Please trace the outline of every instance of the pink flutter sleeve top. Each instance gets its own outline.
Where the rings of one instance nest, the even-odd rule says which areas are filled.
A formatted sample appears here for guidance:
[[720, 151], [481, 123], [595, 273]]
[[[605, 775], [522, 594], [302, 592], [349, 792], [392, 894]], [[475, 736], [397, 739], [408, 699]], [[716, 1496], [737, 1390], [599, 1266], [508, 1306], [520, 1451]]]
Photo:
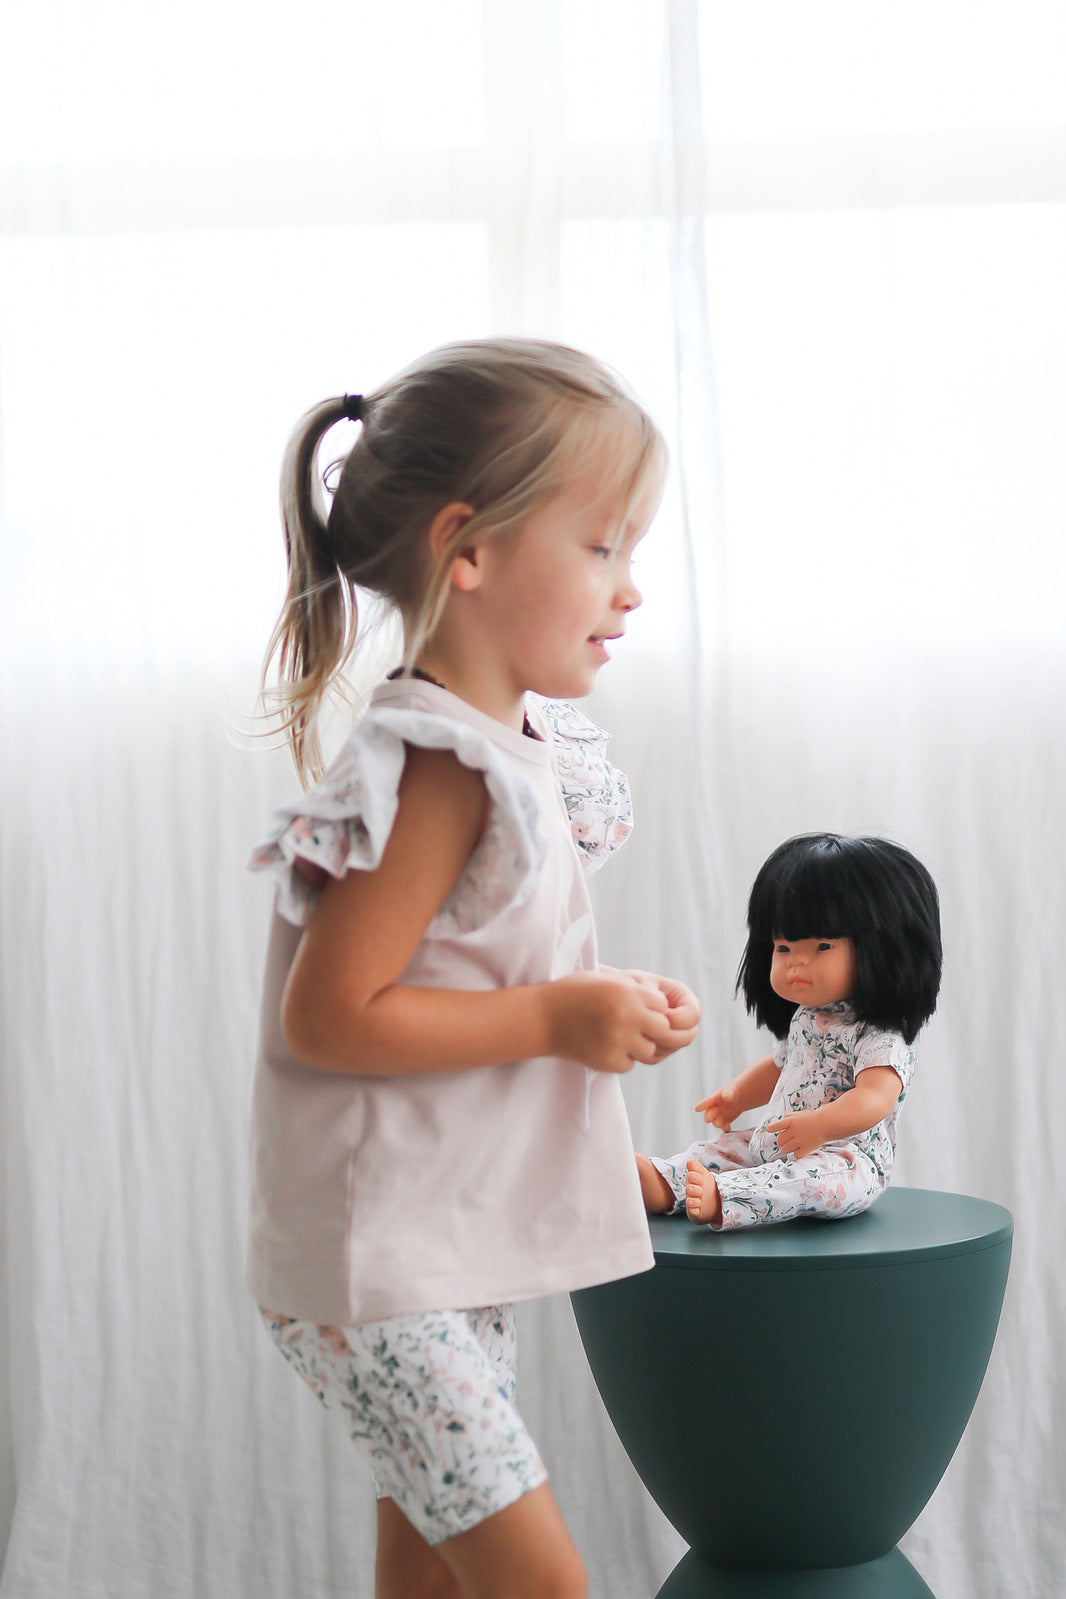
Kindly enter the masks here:
[[308, 859], [336, 876], [377, 866], [395, 816], [405, 744], [451, 749], [463, 764], [483, 774], [490, 803], [486, 828], [455, 888], [428, 928], [400, 982], [476, 990], [541, 982], [597, 966], [595, 931], [585, 876], [621, 844], [632, 826], [628, 787], [604, 757], [607, 736], [569, 705], [530, 699], [532, 738], [506, 728], [436, 685], [402, 678], [379, 686], [337, 760], [317, 786], [282, 813], [250, 864], [273, 872], [277, 886], [263, 991], [251, 1124], [251, 1207], [247, 1273], [251, 1294], [268, 1308], [321, 1324], [344, 1325], [430, 1309], [468, 1308], [575, 1289], [649, 1269], [653, 1262], [619, 1078], [558, 1059], [541, 1058], [415, 1077], [342, 1074], [308, 1068], [288, 1054], [279, 1027], [280, 994], [317, 891], [293, 862]]

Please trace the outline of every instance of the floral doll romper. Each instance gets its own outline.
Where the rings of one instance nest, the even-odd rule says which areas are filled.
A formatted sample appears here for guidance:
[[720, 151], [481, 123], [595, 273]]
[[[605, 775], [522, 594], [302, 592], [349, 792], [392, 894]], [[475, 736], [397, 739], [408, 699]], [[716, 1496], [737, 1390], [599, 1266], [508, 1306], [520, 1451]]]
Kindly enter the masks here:
[[[772, 1097], [758, 1125], [748, 1130], [733, 1130], [693, 1144], [670, 1160], [651, 1158], [675, 1194], [675, 1210], [684, 1210], [687, 1162], [694, 1158], [715, 1175], [723, 1211], [715, 1231], [772, 1224], [805, 1215], [838, 1218], [856, 1215], [869, 1207], [888, 1186], [894, 1161], [896, 1121], [915, 1068], [915, 1055], [900, 1034], [860, 1023], [846, 1001], [816, 1011], [802, 1006], [795, 1011], [787, 1039], [778, 1043], [771, 1055], [782, 1071]], [[821, 1107], [853, 1087], [861, 1070], [875, 1066], [891, 1066], [904, 1087], [890, 1114], [871, 1129], [852, 1138], [831, 1141], [800, 1159], [779, 1153], [776, 1137], [766, 1126], [788, 1113]]]

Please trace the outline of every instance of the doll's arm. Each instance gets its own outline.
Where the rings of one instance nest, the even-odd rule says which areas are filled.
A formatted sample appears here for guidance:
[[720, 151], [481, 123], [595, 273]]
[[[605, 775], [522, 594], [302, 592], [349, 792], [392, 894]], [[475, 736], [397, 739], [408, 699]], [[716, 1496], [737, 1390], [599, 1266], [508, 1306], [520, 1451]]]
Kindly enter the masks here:
[[486, 802], [483, 779], [447, 752], [408, 746], [393, 827], [377, 869], [352, 871], [323, 885], [299, 945], [282, 998], [281, 1025], [287, 1045], [298, 1060], [321, 1070], [371, 1075], [426, 1074], [552, 1055], [605, 1071], [627, 1072], [637, 1060], [651, 1062], [669, 1035], [668, 1000], [661, 991], [616, 975], [585, 972], [551, 982], [483, 991], [417, 987], [400, 981], [425, 931], [458, 880], [481, 833]]
[[801, 1158], [827, 1142], [855, 1136], [872, 1128], [889, 1114], [902, 1092], [903, 1083], [893, 1068], [886, 1066], [873, 1066], [860, 1071], [854, 1087], [831, 1102], [815, 1109], [790, 1113], [767, 1125], [767, 1130], [776, 1133], [779, 1150]]
[[705, 1121], [713, 1124], [723, 1131], [730, 1131], [733, 1120], [745, 1112], [766, 1104], [772, 1096], [780, 1075], [780, 1068], [770, 1055], [753, 1064], [724, 1087], [697, 1103], [695, 1110], [703, 1113]]
[[691, 1043], [697, 1036], [701, 1014], [701, 1003], [692, 991], [680, 981], [641, 970], [622, 971], [602, 965], [599, 972], [640, 984], [662, 994], [667, 1003], [666, 1015], [670, 1029], [669, 1033], [659, 1044], [654, 1059], [646, 1064], [657, 1064], [668, 1056]]

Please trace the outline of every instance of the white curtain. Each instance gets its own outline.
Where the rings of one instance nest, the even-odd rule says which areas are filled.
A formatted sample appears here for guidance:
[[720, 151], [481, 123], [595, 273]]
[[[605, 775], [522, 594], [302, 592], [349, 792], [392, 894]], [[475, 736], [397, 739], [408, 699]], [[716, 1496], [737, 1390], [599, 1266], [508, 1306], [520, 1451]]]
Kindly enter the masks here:
[[[670, 437], [674, 467], [664, 510], [640, 557], [645, 606], [590, 705], [633, 783], [639, 827], [597, 886], [604, 959], [677, 972], [701, 992], [707, 1019], [697, 1047], [626, 1082], [637, 1147], [669, 1153], [694, 1137], [691, 1105], [760, 1047], [732, 992], [749, 880], [774, 843], [805, 828], [884, 832], [925, 859], [942, 888], [947, 976], [901, 1127], [897, 1181], [995, 1198], [1015, 1214], [1015, 1256], [1000, 1335], [968, 1434], [904, 1548], [940, 1599], [1048, 1599], [1066, 1586], [1061, 1127], [1066, 1117], [1062, 964], [1066, 545], [1066, 7], [1051, 0], [743, 0], [525, 0], [521, 3], [195, 0], [177, 10], [106, 0], [0, 5], [0, 465], [2, 469], [2, 1141], [0, 1145], [0, 1596], [4, 1599], [362, 1599], [372, 1593], [373, 1517], [366, 1472], [268, 1346], [242, 1287], [247, 1099], [269, 890], [244, 872], [246, 853], [293, 784], [286, 758], [242, 738], [281, 578], [275, 479], [286, 432], [307, 403], [369, 387], [434, 343], [495, 331], [562, 337], [613, 360], [645, 396]], [[564, 1300], [523, 1307], [520, 1399], [601, 1599], [647, 1599], [683, 1547], [640, 1486], [604, 1416]], [[730, 1448], [714, 1436], [690, 1439], [695, 1454]], [[788, 1305], [775, 1306], [787, 1363]]]

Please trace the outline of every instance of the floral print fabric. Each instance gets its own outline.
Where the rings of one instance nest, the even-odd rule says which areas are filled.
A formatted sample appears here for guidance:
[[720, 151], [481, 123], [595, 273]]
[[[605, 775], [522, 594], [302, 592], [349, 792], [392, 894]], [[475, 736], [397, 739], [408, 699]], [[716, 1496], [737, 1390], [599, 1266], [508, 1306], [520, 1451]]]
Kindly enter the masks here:
[[674, 1209], [684, 1209], [687, 1161], [694, 1158], [715, 1174], [722, 1205], [722, 1219], [712, 1230], [729, 1230], [783, 1222], [805, 1215], [839, 1219], [860, 1213], [876, 1200], [887, 1184], [865, 1156], [849, 1144], [839, 1141], [814, 1151], [800, 1161], [791, 1156], [765, 1160], [752, 1153], [750, 1131], [736, 1130], [709, 1141], [699, 1141], [668, 1161], [653, 1158], [653, 1163], [670, 1184], [677, 1202]]
[[305, 925], [317, 899], [317, 887], [295, 868], [296, 859], [306, 860], [340, 879], [351, 869], [372, 870], [378, 866], [394, 823], [407, 743], [430, 749], [452, 749], [462, 764], [483, 774], [490, 804], [484, 832], [452, 893], [427, 930], [426, 937], [446, 937], [482, 926], [510, 904], [524, 899], [545, 857], [546, 843], [539, 829], [537, 799], [508, 761], [477, 731], [453, 719], [426, 712], [372, 705], [353, 730], [337, 759], [322, 780], [293, 804], [278, 810], [276, 825], [251, 855], [250, 868], [272, 870], [278, 885], [278, 913], [295, 925]]
[[[351, 869], [371, 870], [378, 866], [394, 821], [406, 742], [430, 749], [450, 748], [466, 767], [482, 772], [490, 801], [485, 829], [455, 888], [427, 930], [427, 938], [444, 938], [478, 929], [510, 905], [522, 902], [546, 855], [535, 796], [500, 752], [475, 730], [451, 718], [428, 712], [373, 704], [357, 724], [326, 776], [295, 803], [278, 811], [276, 825], [251, 855], [250, 868], [272, 870], [278, 883], [278, 912], [291, 923], [305, 926], [317, 897], [317, 887], [294, 866], [298, 859], [317, 865], [338, 879]], [[632, 806], [627, 779], [605, 759], [609, 736], [566, 702], [534, 699], [549, 732], [572, 835], [587, 876], [623, 844], [632, 830]]]
[[262, 1319], [280, 1351], [369, 1459], [378, 1498], [390, 1497], [430, 1545], [470, 1529], [548, 1479], [546, 1470], [515, 1408], [515, 1308], [510, 1304], [466, 1310], [451, 1310], [395, 1317], [350, 1327], [318, 1326], [264, 1309]]
[[[805, 1214], [841, 1218], [865, 1211], [888, 1186], [894, 1161], [896, 1120], [914, 1072], [916, 1055], [899, 1034], [860, 1022], [845, 1001], [817, 1011], [798, 1006], [787, 1037], [771, 1052], [782, 1073], [757, 1126], [695, 1142], [680, 1155], [652, 1161], [673, 1189], [679, 1210], [684, 1207], [686, 1163], [694, 1158], [715, 1174], [722, 1204], [722, 1217], [717, 1230], [772, 1224]], [[890, 1066], [901, 1079], [903, 1090], [889, 1115], [870, 1129], [845, 1140], [834, 1140], [800, 1159], [779, 1154], [776, 1137], [766, 1125], [789, 1112], [818, 1108], [853, 1088], [860, 1071], [873, 1066]]]
[[540, 699], [536, 701], [552, 733], [556, 766], [573, 835], [587, 876], [594, 872], [627, 840], [633, 828], [632, 802], [627, 778], [606, 759], [606, 747], [610, 736], [567, 702]]
[[776, 1137], [766, 1131], [766, 1125], [787, 1112], [819, 1107], [854, 1087], [860, 1071], [872, 1066], [890, 1066], [901, 1079], [902, 1091], [890, 1114], [874, 1127], [846, 1141], [868, 1158], [887, 1184], [894, 1160], [896, 1123], [914, 1072], [917, 1057], [898, 1032], [880, 1029], [859, 1021], [846, 1001], [817, 1011], [801, 1006], [795, 1011], [787, 1038], [779, 1042], [772, 1053], [782, 1072], [774, 1093], [751, 1140], [756, 1158], [769, 1159], [777, 1156]]

